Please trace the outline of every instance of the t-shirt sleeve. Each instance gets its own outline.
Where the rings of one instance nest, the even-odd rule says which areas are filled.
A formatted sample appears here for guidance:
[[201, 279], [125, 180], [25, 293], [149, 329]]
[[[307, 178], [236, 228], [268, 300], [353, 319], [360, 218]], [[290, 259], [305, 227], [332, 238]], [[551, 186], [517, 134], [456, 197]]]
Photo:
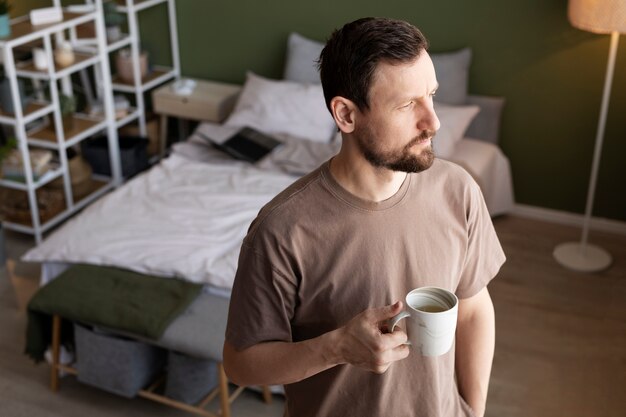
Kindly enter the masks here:
[[259, 343], [273, 341], [292, 341], [290, 321], [293, 316], [295, 308], [296, 285], [292, 280], [272, 266], [266, 256], [245, 242], [241, 249], [238, 267], [231, 296], [226, 334], [226, 339], [235, 349], [240, 351]]
[[469, 192], [469, 199], [466, 210], [468, 239], [466, 255], [456, 294], [461, 299], [472, 297], [485, 287], [496, 275], [506, 259], [495, 230], [481, 191], [476, 183], [472, 182]]

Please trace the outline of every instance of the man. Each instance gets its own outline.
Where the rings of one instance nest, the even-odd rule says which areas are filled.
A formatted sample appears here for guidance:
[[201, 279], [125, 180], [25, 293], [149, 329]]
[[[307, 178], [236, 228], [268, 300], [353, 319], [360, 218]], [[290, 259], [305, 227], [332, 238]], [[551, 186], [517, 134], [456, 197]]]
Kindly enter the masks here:
[[[333, 34], [320, 56], [321, 78], [327, 105], [342, 134], [342, 148], [335, 157], [282, 192], [259, 213], [244, 240], [231, 300], [223, 363], [230, 379], [239, 385], [285, 384], [287, 416], [483, 416], [495, 339], [493, 307], [486, 286], [505, 260], [478, 186], [463, 169], [433, 157], [431, 142], [440, 124], [433, 108], [433, 97], [438, 85], [424, 36], [407, 22], [368, 17], [348, 24]], [[388, 334], [385, 323], [403, 309], [402, 301], [409, 290], [430, 284], [454, 291], [460, 299], [456, 343], [448, 353], [438, 357], [425, 357], [404, 343], [408, 337], [401, 329]]]

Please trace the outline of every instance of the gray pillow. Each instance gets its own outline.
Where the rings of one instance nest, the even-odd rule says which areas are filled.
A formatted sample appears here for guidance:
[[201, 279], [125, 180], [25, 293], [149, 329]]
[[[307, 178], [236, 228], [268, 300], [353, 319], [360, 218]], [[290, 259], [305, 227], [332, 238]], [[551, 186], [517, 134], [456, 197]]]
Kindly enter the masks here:
[[449, 53], [431, 53], [431, 57], [433, 61], [439, 85], [436, 95], [435, 100], [443, 103], [455, 105], [462, 105], [467, 103], [468, 89], [469, 68], [471, 63], [472, 53], [470, 48], [464, 48], [458, 51]]
[[325, 44], [304, 37], [296, 33], [290, 33], [288, 40], [286, 59], [283, 78], [286, 80], [304, 83], [313, 83], [320, 84], [321, 82], [319, 73], [317, 67], [317, 60]]
[[[465, 48], [458, 51], [447, 53], [437, 53], [431, 54], [440, 86], [437, 92], [436, 100], [447, 104], [462, 105], [467, 103], [468, 87], [468, 77], [472, 54], [470, 48]], [[289, 35], [283, 79], [303, 83], [321, 83], [316, 62], [324, 46], [321, 42], [315, 41], [294, 32]]]

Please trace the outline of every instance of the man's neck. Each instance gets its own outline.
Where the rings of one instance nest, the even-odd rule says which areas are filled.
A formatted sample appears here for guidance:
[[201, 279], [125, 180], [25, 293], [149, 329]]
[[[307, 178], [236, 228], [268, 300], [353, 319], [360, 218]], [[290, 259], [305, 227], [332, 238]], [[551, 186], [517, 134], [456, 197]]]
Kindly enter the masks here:
[[407, 173], [394, 171], [384, 168], [375, 167], [364, 158], [360, 153], [350, 152], [346, 147], [342, 146], [341, 151], [330, 161], [330, 171], [334, 178], [341, 186], [352, 194], [364, 200], [376, 202], [384, 201], [397, 193], [406, 178]]

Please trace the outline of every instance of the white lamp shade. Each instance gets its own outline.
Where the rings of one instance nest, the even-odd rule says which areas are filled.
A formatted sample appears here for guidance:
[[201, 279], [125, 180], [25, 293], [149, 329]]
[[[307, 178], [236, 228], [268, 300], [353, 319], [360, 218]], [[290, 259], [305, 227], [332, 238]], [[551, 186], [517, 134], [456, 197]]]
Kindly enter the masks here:
[[573, 26], [580, 29], [596, 33], [605, 34], [613, 32], [626, 33], [626, 0], [569, 0], [568, 15], [570, 21]]

